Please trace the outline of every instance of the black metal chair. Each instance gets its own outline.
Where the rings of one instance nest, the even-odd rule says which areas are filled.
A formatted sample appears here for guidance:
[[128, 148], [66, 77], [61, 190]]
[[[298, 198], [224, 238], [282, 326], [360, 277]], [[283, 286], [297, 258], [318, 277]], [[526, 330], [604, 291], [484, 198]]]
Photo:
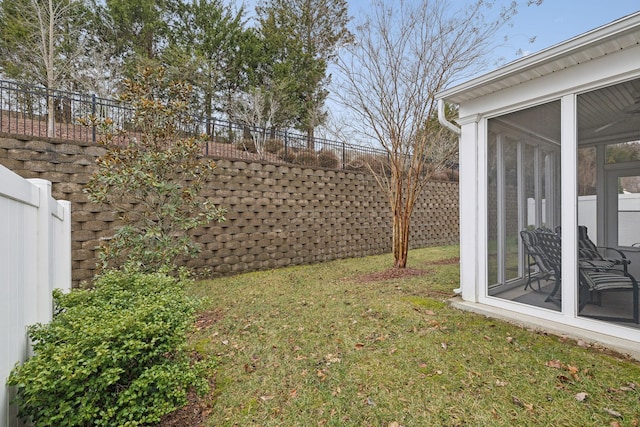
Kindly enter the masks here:
[[[532, 283], [533, 279], [537, 281], [537, 291], [541, 292], [541, 284], [540, 280], [548, 280], [552, 277], [555, 279], [553, 268], [549, 265], [547, 260], [543, 253], [541, 253], [539, 245], [536, 238], [536, 232], [532, 230], [523, 230], [520, 233], [523, 244], [526, 252], [527, 270], [527, 282], [524, 288], [526, 291], [530, 286], [532, 290], [535, 290]], [[532, 274], [533, 268], [538, 269]]]
[[[638, 289], [638, 284], [635, 278], [625, 270], [621, 270], [613, 267], [607, 267], [601, 263], [597, 263], [587, 260], [580, 260], [578, 265], [579, 279], [579, 313], [589, 303], [601, 304], [602, 293], [609, 292], [632, 291], [632, 297], [633, 312], [631, 318], [615, 316], [591, 315], [586, 316], [609, 321], [631, 321], [639, 324]], [[561, 237], [556, 233], [544, 231], [536, 231], [536, 238], [541, 252], [553, 270], [556, 278], [556, 283], [553, 289], [546, 301], [560, 301], [556, 295], [561, 287], [561, 259]]]
[[627, 266], [632, 262], [625, 256], [624, 252], [617, 249], [604, 246], [596, 246], [591, 240], [587, 231], [587, 227], [583, 225], [578, 225], [578, 249], [580, 252], [580, 259], [594, 262], [596, 265], [609, 262], [621, 267], [627, 274]]
[[598, 247], [590, 240], [586, 226], [580, 225], [578, 228], [578, 240], [579, 258], [582, 260], [590, 261], [593, 266], [605, 268], [609, 265], [622, 267], [624, 272], [627, 273], [627, 267], [630, 263], [623, 252], [615, 248], [607, 247]]

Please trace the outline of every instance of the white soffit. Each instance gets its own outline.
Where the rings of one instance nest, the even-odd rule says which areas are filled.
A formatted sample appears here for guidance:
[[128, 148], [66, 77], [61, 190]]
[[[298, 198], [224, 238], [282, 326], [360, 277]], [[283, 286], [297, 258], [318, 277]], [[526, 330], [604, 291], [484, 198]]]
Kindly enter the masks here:
[[538, 52], [512, 62], [494, 71], [437, 93], [436, 98], [457, 104], [486, 95], [572, 67], [640, 44], [640, 12], [636, 12], [598, 28]]

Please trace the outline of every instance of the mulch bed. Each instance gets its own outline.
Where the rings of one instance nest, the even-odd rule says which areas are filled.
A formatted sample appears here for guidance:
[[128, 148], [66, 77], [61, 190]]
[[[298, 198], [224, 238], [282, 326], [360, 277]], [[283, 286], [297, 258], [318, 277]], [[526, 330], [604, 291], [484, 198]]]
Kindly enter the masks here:
[[[211, 406], [212, 402], [210, 397], [205, 396], [201, 398], [196, 395], [192, 390], [187, 396], [187, 405], [163, 417], [157, 427], [189, 427], [202, 426], [206, 425], [207, 418], [211, 411]], [[210, 379], [209, 385], [212, 392], [215, 387], [215, 379]]]
[[[367, 283], [381, 281], [427, 275], [431, 270], [408, 268], [390, 268], [383, 271], [372, 273], [358, 277], [357, 280]], [[446, 265], [459, 263], [459, 257], [450, 258], [436, 261], [429, 264], [430, 265]]]
[[[215, 377], [209, 379], [209, 383], [210, 391], [208, 396], [198, 397], [194, 391], [190, 391], [187, 395], [187, 404], [183, 407], [163, 417], [157, 427], [193, 427], [206, 425], [206, 421], [211, 411], [211, 406], [213, 403], [211, 398], [215, 389]], [[201, 330], [207, 328], [216, 323], [223, 317], [223, 313], [221, 309], [215, 309], [206, 311], [200, 314], [197, 319], [195, 325], [196, 330]], [[198, 358], [198, 355], [193, 355], [194, 360]]]
[[357, 280], [363, 282], [367, 283], [395, 279], [419, 276], [422, 276], [428, 273], [428, 270], [417, 269], [407, 268], [391, 268], [386, 270], [365, 275], [358, 277]]

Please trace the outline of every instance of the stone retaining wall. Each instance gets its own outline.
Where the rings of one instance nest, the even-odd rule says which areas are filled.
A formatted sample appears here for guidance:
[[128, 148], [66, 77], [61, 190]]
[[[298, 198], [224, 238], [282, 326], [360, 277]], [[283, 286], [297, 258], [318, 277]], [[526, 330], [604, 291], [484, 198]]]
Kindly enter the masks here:
[[[215, 178], [205, 189], [206, 193], [216, 204], [228, 208], [227, 222], [213, 223], [194, 232], [195, 238], [203, 247], [199, 258], [187, 261], [200, 274], [214, 276], [383, 253], [391, 251], [391, 217], [386, 199], [370, 175], [354, 172], [228, 160], [218, 160]], [[51, 180], [54, 198], [72, 201], [72, 223], [73, 279], [75, 285], [92, 277], [96, 261], [94, 250], [100, 239], [111, 235], [119, 223], [114, 215], [89, 202], [81, 190], [95, 170], [95, 159], [105, 151], [101, 146], [88, 143], [0, 135], [0, 163], [25, 178], [41, 178]], [[411, 248], [458, 243], [458, 182], [433, 182], [428, 185], [413, 214]]]

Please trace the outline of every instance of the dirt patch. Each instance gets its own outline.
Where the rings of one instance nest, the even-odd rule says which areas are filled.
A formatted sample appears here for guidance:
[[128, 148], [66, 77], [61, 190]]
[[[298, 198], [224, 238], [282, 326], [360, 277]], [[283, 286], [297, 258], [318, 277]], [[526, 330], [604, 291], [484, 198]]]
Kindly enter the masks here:
[[407, 268], [391, 268], [386, 270], [365, 275], [358, 277], [357, 280], [365, 283], [370, 282], [374, 282], [395, 279], [411, 277], [422, 276], [428, 273], [427, 270]]
[[218, 308], [214, 309], [208, 310], [199, 314], [196, 320], [195, 325], [196, 330], [201, 330], [207, 328], [216, 323], [223, 317], [223, 313], [221, 309]]
[[451, 258], [435, 261], [428, 264], [430, 265], [447, 265], [459, 263], [460, 259], [459, 257], [453, 257], [455, 258]]
[[[188, 392], [187, 397], [187, 404], [183, 407], [163, 417], [157, 427], [193, 427], [206, 425], [206, 421], [211, 411], [212, 399], [215, 388], [215, 377], [208, 380], [210, 389], [208, 396], [199, 397], [193, 390]], [[202, 312], [198, 316], [195, 323], [195, 329], [199, 331], [208, 328], [219, 321], [223, 316], [223, 311], [217, 308]], [[191, 355], [193, 360], [197, 360], [201, 357], [195, 353]]]
[[187, 405], [163, 417], [157, 427], [193, 427], [206, 425], [206, 421], [211, 411], [212, 400], [211, 396], [215, 387], [215, 379], [210, 379], [209, 383], [210, 389], [210, 396], [198, 397], [195, 392], [190, 391], [187, 396], [188, 401]]

